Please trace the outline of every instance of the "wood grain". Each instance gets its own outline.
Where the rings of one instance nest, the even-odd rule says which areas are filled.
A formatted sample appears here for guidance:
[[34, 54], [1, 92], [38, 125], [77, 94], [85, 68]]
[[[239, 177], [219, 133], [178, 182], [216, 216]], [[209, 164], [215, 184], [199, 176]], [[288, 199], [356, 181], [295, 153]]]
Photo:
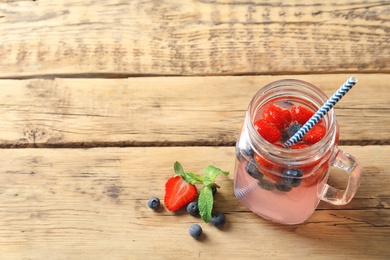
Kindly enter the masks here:
[[[320, 203], [318, 209], [306, 223], [299, 225], [285, 226], [272, 223], [254, 215], [238, 202], [233, 193], [234, 147], [174, 147], [67, 149], [4, 149], [0, 158], [0, 253], [3, 259], [50, 259], [55, 252], [57, 259], [84, 258], [99, 259], [183, 259], [251, 259], [255, 257], [285, 259], [292, 256], [302, 259], [312, 259], [313, 254], [318, 259], [343, 259], [347, 258], [366, 259], [387, 259], [390, 255], [389, 243], [390, 233], [390, 182], [388, 165], [390, 165], [390, 146], [340, 147], [355, 155], [363, 165], [362, 184], [351, 206], [330, 207], [325, 203]], [[187, 171], [200, 172], [210, 163], [232, 173], [228, 176], [220, 176], [217, 180], [221, 187], [216, 196], [215, 209], [226, 213], [228, 223], [224, 229], [219, 230], [181, 211], [175, 214], [163, 208], [156, 213], [147, 207], [147, 200], [152, 196], [163, 197], [165, 180], [173, 174], [173, 162], [179, 160]], [[206, 236], [200, 241], [193, 240], [188, 234], [188, 227], [193, 223], [201, 223]], [[332, 176], [334, 183], [338, 178]]]
[[390, 12], [389, 2], [384, 0], [354, 1], [343, 0], [321, 1], [281, 1], [277, 0], [263, 1], [226, 0], [222, 1], [206, 0], [184, 1], [171, 0], [161, 1], [130, 1], [122, 0], [100, 1], [57, 0], [21, 1], [12, 0], [0, 2], [0, 78], [83, 76], [126, 77], [130, 75], [197, 75], [284, 74], [344, 72], [390, 72], [389, 26]]
[[[64, 79], [46, 80], [42, 79], [22, 80], [0, 80], [0, 99], [2, 103], [0, 107], [0, 146], [5, 147], [70, 147], [168, 145], [233, 145], [244, 118], [247, 106], [255, 92], [268, 83], [279, 79], [291, 77], [308, 81], [320, 87], [329, 97], [350, 75], [336, 75], [263, 76], [233, 77], [177, 77], [113, 79]], [[389, 144], [390, 128], [389, 107], [390, 103], [390, 90], [388, 86], [390, 75], [380, 74], [358, 74], [359, 83], [336, 106], [335, 110], [341, 128], [340, 143], [364, 145], [371, 144]]]
[[[0, 0], [0, 259], [306, 259], [390, 259], [390, 87], [390, 2], [383, 0], [329, 1], [191, 0], [137, 1], [115, 0]], [[335, 110], [340, 127], [340, 148], [354, 155], [363, 167], [361, 185], [355, 197], [347, 206], [336, 206], [321, 202], [312, 216], [304, 224], [289, 226], [276, 224], [261, 218], [252, 213], [236, 199], [233, 192], [235, 143], [248, 103], [257, 90], [274, 80], [292, 78], [308, 81], [321, 88], [329, 97], [351, 74], [355, 74], [360, 81], [337, 105]], [[215, 210], [226, 213], [227, 223], [221, 231], [182, 210], [173, 214], [162, 206], [157, 212], [147, 208], [147, 200], [152, 196], [163, 198], [166, 179], [173, 174], [173, 164], [179, 160], [187, 171], [200, 172], [210, 163], [231, 172], [229, 176], [216, 179], [221, 187], [216, 195]], [[332, 168], [329, 184], [338, 188], [345, 188], [347, 176]], [[201, 224], [205, 234], [199, 242], [189, 237], [188, 228], [193, 223]]]

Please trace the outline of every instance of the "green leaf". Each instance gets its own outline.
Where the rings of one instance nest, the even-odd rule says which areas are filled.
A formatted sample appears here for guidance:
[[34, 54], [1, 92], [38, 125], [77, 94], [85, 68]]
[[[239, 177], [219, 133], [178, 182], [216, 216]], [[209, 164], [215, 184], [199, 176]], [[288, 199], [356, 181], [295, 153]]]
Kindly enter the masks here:
[[220, 174], [228, 175], [229, 173], [229, 172], [221, 170], [221, 169], [214, 167], [216, 166], [210, 165], [204, 170], [204, 179], [206, 179], [206, 177], [212, 182], [210, 183], [214, 183], [216, 177]]
[[183, 176], [184, 172], [182, 165], [178, 162], [176, 161], [174, 164], [174, 170], [177, 175]]
[[195, 173], [188, 172], [184, 172], [182, 176], [186, 182], [196, 185], [194, 184], [201, 184], [203, 183], [203, 179], [202, 176], [199, 175]]
[[210, 187], [214, 184], [213, 183], [210, 179], [208, 175], [204, 175], [203, 178], [203, 185], [206, 186]]
[[201, 189], [198, 200], [198, 205], [199, 213], [201, 217], [206, 223], [210, 222], [212, 215], [212, 211], [213, 207], [214, 199], [212, 192], [212, 188], [209, 186], [205, 186]]

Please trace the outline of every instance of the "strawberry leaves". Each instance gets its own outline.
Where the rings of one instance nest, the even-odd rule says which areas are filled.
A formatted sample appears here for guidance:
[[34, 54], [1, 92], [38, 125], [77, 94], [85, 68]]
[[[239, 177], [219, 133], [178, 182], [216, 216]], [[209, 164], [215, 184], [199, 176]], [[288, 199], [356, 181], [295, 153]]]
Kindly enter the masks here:
[[212, 190], [212, 186], [219, 186], [215, 184], [215, 180], [217, 176], [221, 174], [227, 175], [230, 173], [221, 169], [214, 167], [216, 166], [210, 165], [205, 168], [203, 176], [198, 174], [189, 172], [185, 172], [183, 168], [179, 162], [175, 162], [174, 167], [175, 174], [180, 176], [187, 182], [194, 185], [199, 184], [203, 184], [203, 186], [199, 193], [198, 202], [199, 213], [202, 219], [206, 222], [210, 222], [212, 215], [212, 211], [214, 204], [214, 198]]
[[182, 165], [178, 162], [175, 162], [174, 166], [174, 170], [176, 174], [177, 175], [182, 176], [185, 181], [191, 184], [201, 184], [203, 183], [203, 179], [202, 176], [199, 175], [194, 173], [188, 172], [184, 172]]
[[174, 164], [174, 170], [177, 175], [182, 175], [184, 172], [182, 165], [178, 162], [176, 161]]

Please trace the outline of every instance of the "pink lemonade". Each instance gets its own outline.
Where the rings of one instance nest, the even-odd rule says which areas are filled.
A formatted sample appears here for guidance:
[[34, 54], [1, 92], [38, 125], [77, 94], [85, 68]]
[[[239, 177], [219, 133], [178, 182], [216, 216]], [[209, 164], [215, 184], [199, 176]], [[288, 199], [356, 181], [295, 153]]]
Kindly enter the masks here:
[[[252, 123], [257, 133], [268, 142], [270, 149], [260, 153], [250, 145], [247, 134], [243, 128], [236, 146], [236, 171], [234, 190], [237, 197], [240, 201], [255, 213], [267, 219], [277, 222], [288, 224], [296, 224], [305, 221], [314, 211], [318, 204], [325, 185], [328, 179], [328, 172], [331, 150], [327, 151], [319, 156], [314, 156], [298, 163], [293, 156], [302, 157], [310, 147], [321, 141], [326, 134], [326, 125], [328, 119], [324, 118], [317, 125], [322, 129], [308, 134], [305, 138], [290, 149], [284, 148], [283, 144], [313, 115], [317, 108], [308, 101], [290, 97], [271, 99], [261, 106], [253, 117]], [[278, 154], [283, 154], [285, 149], [292, 153], [289, 160], [277, 160]], [[337, 144], [338, 131], [334, 137]]]
[[244, 163], [237, 164], [235, 184], [235, 194], [240, 198], [241, 202], [249, 208], [255, 213], [265, 218], [276, 222], [280, 222], [288, 224], [295, 224], [300, 223], [312, 215], [319, 202], [319, 196], [328, 178], [327, 172], [324, 172], [319, 182], [314, 185], [307, 187], [300, 187], [294, 188], [289, 191], [278, 190], [275, 185], [276, 183], [266, 177], [261, 180], [258, 180], [252, 177], [246, 172]]

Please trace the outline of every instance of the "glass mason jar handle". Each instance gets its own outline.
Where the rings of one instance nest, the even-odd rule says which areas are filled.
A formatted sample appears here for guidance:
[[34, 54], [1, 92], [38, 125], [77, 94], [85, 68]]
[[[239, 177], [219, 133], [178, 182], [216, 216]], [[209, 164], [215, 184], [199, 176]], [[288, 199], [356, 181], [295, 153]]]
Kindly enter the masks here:
[[361, 167], [353, 156], [341, 150], [337, 149], [335, 158], [332, 165], [340, 169], [345, 171], [349, 176], [348, 183], [346, 189], [344, 190], [337, 189], [325, 183], [324, 189], [321, 196], [321, 200], [336, 205], [344, 205], [350, 202], [356, 193], [358, 188], [360, 184], [361, 171]]

